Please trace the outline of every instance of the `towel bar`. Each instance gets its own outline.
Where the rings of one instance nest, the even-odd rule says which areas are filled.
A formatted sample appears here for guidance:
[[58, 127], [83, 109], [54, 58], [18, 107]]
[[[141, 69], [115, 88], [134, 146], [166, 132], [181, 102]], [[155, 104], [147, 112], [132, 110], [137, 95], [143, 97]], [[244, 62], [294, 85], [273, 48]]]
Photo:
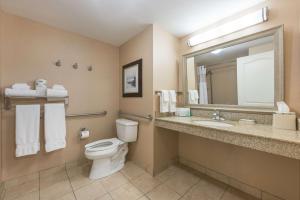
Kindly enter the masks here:
[[119, 110], [119, 115], [122, 115], [131, 117], [145, 119], [151, 121], [153, 120], [152, 114], [151, 116], [150, 114], [146, 116], [134, 114], [124, 112], [120, 111]]
[[[162, 91], [155, 91], [155, 95], [156, 95], [160, 96], [161, 92]], [[178, 95], [182, 95], [184, 93], [182, 92], [176, 91], [177, 96]]]

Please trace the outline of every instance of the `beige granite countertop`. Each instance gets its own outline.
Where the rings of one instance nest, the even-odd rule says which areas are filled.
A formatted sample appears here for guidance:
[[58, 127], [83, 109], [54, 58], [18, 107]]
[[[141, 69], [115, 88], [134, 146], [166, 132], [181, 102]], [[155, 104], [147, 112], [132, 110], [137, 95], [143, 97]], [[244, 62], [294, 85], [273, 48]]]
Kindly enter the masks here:
[[228, 127], [206, 126], [197, 124], [192, 121], [199, 120], [211, 120], [207, 118], [197, 117], [160, 117], [155, 119], [155, 125], [158, 127], [174, 130], [180, 132], [194, 135], [209, 139], [215, 140], [240, 146], [258, 150], [274, 154], [296, 159], [300, 159], [300, 132], [287, 130], [275, 129], [270, 125], [259, 124], [251, 125], [242, 125], [235, 121], [222, 121], [233, 125], [232, 127]]

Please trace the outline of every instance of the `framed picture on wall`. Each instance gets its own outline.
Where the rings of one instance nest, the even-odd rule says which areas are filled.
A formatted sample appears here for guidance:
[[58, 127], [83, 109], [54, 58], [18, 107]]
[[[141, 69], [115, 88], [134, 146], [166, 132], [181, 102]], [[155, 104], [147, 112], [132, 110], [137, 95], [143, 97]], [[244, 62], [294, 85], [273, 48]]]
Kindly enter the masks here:
[[123, 66], [122, 75], [122, 83], [123, 93], [123, 97], [142, 97], [142, 59], [140, 59], [138, 60], [133, 62], [125, 65]]

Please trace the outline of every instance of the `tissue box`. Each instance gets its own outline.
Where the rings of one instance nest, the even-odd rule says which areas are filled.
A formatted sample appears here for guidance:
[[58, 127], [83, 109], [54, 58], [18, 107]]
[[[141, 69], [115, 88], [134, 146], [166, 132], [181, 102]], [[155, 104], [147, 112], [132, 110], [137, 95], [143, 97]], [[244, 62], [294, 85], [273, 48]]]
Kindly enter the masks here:
[[176, 108], [175, 116], [185, 117], [189, 117], [190, 115], [190, 108]]
[[274, 128], [290, 130], [296, 130], [296, 114], [292, 112], [288, 113], [274, 113], [273, 116], [273, 126]]

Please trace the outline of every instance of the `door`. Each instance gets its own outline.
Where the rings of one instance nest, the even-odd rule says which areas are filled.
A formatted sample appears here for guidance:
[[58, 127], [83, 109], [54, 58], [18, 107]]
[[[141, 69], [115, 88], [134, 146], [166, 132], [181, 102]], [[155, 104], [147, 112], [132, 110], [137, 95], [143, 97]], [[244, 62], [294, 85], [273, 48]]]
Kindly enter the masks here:
[[267, 52], [261, 53], [244, 57], [237, 58], [237, 76], [238, 98], [238, 105], [247, 106], [267, 106], [274, 107], [274, 51], [269, 51]]

